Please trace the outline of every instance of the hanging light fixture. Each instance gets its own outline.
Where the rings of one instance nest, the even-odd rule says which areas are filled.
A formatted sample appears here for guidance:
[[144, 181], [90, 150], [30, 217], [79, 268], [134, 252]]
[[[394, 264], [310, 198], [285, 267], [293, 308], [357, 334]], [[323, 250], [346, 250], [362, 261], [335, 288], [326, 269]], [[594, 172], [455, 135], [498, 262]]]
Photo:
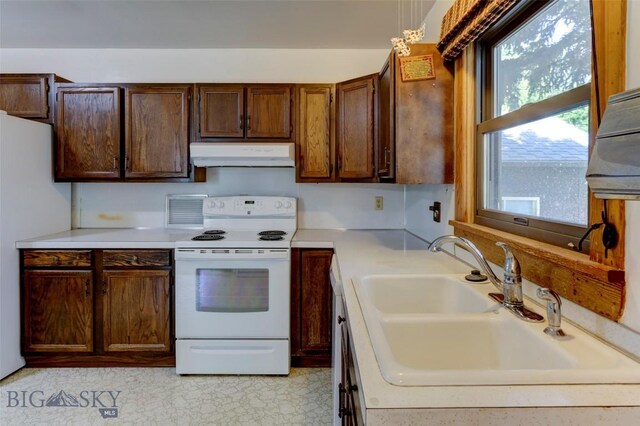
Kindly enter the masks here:
[[[402, 33], [404, 37], [397, 37], [391, 38], [393, 49], [399, 57], [410, 56], [410, 49], [409, 45], [414, 44], [423, 39], [425, 32], [425, 26], [423, 22], [420, 27], [416, 29], [405, 29]], [[422, 14], [422, 1], [424, 0], [410, 0], [411, 13], [411, 20], [410, 24], [413, 28], [420, 22], [424, 20], [424, 16]], [[404, 0], [398, 0], [397, 15], [398, 13], [398, 32], [400, 32], [401, 24], [404, 24]], [[418, 1], [420, 2], [418, 12]]]

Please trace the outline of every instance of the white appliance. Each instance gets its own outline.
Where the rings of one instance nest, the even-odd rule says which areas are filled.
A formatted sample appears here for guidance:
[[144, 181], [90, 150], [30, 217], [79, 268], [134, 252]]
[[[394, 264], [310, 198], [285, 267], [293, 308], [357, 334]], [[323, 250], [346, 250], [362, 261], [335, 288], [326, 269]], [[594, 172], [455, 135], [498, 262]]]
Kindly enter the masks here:
[[0, 380], [23, 366], [25, 362], [20, 353], [20, 291], [19, 252], [15, 247], [15, 241], [70, 229], [70, 183], [53, 183], [52, 162], [52, 130], [50, 125], [6, 115], [5, 111], [0, 111]]
[[234, 166], [244, 167], [295, 167], [295, 152], [293, 143], [268, 143], [264, 142], [254, 143], [241, 143], [234, 142], [230, 143], [190, 143], [190, 156], [195, 166], [202, 167]]
[[205, 231], [193, 239], [176, 242], [176, 370], [178, 374], [274, 374], [283, 375], [289, 373], [290, 272], [290, 241], [296, 229], [296, 199], [287, 197], [259, 197], [238, 196], [234, 197], [210, 197], [204, 200], [203, 211]]

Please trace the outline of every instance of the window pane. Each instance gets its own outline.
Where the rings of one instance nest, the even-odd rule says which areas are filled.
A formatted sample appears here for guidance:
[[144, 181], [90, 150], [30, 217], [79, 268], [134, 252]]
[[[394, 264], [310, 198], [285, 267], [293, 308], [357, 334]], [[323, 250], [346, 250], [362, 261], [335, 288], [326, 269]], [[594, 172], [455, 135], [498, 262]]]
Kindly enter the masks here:
[[591, 28], [589, 2], [584, 0], [558, 0], [525, 24], [503, 41], [493, 47], [494, 67], [493, 97], [494, 101], [493, 112], [494, 116], [499, 116], [515, 110], [528, 103], [540, 101], [590, 82], [591, 78]]
[[525, 215], [544, 218], [583, 226], [587, 224], [588, 192], [585, 177], [588, 159], [588, 105], [583, 105], [563, 113], [522, 125], [484, 135], [484, 165], [485, 175], [484, 198], [484, 208], [503, 211], [518, 215]]

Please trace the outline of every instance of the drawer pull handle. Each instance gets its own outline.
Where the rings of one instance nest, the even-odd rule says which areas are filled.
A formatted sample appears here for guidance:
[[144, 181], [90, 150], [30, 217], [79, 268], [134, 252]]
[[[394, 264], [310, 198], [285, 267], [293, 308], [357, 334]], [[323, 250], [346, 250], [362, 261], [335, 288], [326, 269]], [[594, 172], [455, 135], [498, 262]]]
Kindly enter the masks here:
[[341, 316], [338, 316], [337, 321], [338, 324], [340, 324], [345, 321], [345, 318]]

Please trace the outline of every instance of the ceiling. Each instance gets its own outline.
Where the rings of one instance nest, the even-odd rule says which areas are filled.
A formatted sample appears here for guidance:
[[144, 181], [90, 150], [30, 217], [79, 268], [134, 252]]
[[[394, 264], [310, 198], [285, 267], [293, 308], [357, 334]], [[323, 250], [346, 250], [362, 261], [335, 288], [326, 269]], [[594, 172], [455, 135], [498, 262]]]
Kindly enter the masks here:
[[399, 34], [398, 10], [401, 11], [400, 25], [403, 29], [417, 26], [434, 4], [435, 0], [359, 0], [221, 0], [208, 1], [186, 0], [48, 0], [0, 0], [0, 48], [200, 48], [369, 49], [390, 47], [389, 39]]

